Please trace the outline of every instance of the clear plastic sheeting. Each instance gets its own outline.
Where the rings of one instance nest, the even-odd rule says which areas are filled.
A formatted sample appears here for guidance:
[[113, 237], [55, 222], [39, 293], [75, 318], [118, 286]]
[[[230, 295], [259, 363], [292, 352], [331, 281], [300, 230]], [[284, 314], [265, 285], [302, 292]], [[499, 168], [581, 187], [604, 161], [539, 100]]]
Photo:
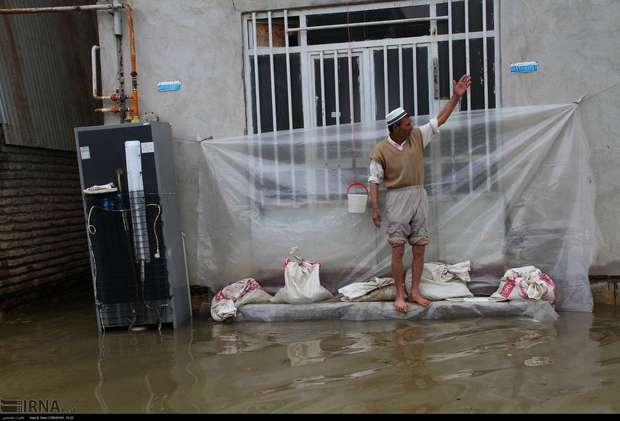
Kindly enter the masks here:
[[339, 320], [360, 321], [385, 320], [395, 319], [404, 320], [443, 320], [488, 317], [526, 317], [541, 322], [550, 322], [558, 319], [558, 315], [552, 306], [546, 302], [522, 301], [496, 302], [452, 302], [444, 301], [436, 302], [425, 308], [418, 305], [411, 305], [406, 315], [395, 310], [393, 303], [389, 302], [322, 303], [295, 305], [269, 304], [250, 304], [242, 307], [237, 314], [236, 321], [276, 322], [291, 321]]
[[[595, 187], [591, 172], [588, 143], [582, 128], [578, 104], [567, 104], [454, 113], [425, 150], [425, 178], [429, 199], [432, 239], [426, 251], [425, 261], [451, 263], [470, 260], [471, 266], [469, 289], [476, 295], [489, 295], [495, 291], [504, 272], [509, 268], [534, 265], [556, 280], [559, 310], [591, 311], [593, 303], [587, 274], [597, 248], [594, 213]], [[208, 141], [202, 143], [204, 159], [199, 176], [198, 221], [198, 264], [201, 283], [215, 291], [239, 279], [253, 276], [267, 291], [274, 292], [285, 284], [283, 262], [291, 246], [298, 245], [307, 257], [321, 263], [320, 282], [334, 294], [341, 286], [378, 276], [390, 276], [390, 248], [387, 242], [385, 212], [381, 229], [374, 228], [369, 212], [358, 214], [348, 212], [346, 190], [352, 182], [367, 182], [369, 157], [372, 147], [388, 133], [383, 121], [371, 124], [344, 125]], [[414, 119], [415, 126], [427, 123], [428, 117]], [[385, 206], [385, 189], [380, 189], [380, 205]], [[409, 246], [404, 264], [411, 264], [411, 255]]]

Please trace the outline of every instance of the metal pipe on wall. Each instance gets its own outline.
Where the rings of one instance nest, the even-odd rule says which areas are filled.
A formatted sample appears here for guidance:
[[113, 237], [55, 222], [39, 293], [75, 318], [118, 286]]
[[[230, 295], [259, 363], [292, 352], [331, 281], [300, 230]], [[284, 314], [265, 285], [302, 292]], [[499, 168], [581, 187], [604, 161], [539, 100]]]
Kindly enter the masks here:
[[111, 99], [111, 96], [98, 96], [97, 74], [96, 57], [96, 52], [101, 48], [97, 45], [94, 45], [91, 49], [91, 54], [92, 76], [92, 95], [96, 100], [100, 100]]
[[137, 69], [136, 48], [133, 15], [133, 10], [128, 4], [124, 4], [123, 7], [127, 14], [129, 35], [130, 39], [130, 52], [131, 68], [132, 88], [130, 96], [131, 102], [131, 106], [129, 112], [129, 118], [130, 122], [139, 122], [139, 103]]
[[95, 5], [71, 6], [44, 7], [26, 8], [0, 9], [0, 14], [23, 14], [46, 13], [60, 12], [83, 11], [101, 11], [117, 9], [121, 8], [123, 6], [112, 4], [99, 4]]
[[[119, 97], [119, 103], [121, 111], [120, 118], [121, 124], [125, 121], [127, 116], [126, 97], [124, 85], [125, 85], [124, 67], [122, 47], [122, 17], [120, 9], [115, 9], [113, 18], [114, 20], [114, 26], [115, 42], [117, 58], [117, 79], [118, 87], [116, 91]], [[121, 2], [118, 0], [114, 0], [114, 5], [122, 6]]]

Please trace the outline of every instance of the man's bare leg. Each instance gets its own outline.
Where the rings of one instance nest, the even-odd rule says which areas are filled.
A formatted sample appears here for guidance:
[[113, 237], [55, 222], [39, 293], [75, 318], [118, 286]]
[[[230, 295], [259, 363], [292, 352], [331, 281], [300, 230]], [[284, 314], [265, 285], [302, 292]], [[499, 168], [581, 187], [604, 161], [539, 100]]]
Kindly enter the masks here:
[[412, 284], [409, 299], [412, 302], [417, 303], [423, 306], [428, 306], [431, 302], [422, 296], [419, 288], [424, 262], [425, 249], [426, 245], [413, 245], [412, 277]]
[[406, 313], [408, 310], [408, 306], [405, 300], [406, 296], [404, 277], [404, 270], [402, 261], [404, 253], [404, 244], [400, 245], [392, 245], [392, 259], [391, 266], [396, 288], [396, 298], [394, 304], [395, 309], [400, 312]]

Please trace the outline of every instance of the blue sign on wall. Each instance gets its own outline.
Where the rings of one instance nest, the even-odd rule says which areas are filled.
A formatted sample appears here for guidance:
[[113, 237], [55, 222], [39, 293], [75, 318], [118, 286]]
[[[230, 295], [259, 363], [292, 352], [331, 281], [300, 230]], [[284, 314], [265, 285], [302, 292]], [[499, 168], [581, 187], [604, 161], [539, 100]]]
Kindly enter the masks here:
[[174, 81], [159, 82], [157, 85], [157, 88], [159, 92], [166, 92], [175, 91], [179, 90], [182, 86], [182, 82], [178, 80]]
[[510, 69], [512, 73], [528, 73], [537, 72], [539, 68], [539, 66], [537, 62], [533, 61], [528, 61], [530, 62], [526, 62], [514, 63], [510, 65]]

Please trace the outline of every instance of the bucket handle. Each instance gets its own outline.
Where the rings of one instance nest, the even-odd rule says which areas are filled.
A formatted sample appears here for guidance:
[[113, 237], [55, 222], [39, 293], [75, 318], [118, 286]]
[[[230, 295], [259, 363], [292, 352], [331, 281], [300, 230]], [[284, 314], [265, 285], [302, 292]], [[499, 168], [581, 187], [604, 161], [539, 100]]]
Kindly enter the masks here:
[[370, 194], [369, 193], [368, 189], [364, 183], [358, 182], [354, 182], [350, 184], [347, 189], [347, 193], [348, 195], [352, 187], [361, 187], [365, 190], [366, 194]]

